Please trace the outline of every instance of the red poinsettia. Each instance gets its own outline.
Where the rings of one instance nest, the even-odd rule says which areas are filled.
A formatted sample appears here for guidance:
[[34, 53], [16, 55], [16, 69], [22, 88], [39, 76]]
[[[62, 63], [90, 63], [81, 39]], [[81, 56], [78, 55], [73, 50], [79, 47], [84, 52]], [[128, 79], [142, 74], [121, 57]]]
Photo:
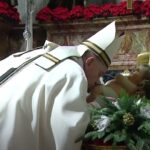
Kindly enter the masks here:
[[68, 20], [70, 15], [69, 14], [69, 10], [66, 8], [62, 7], [58, 7], [54, 9], [52, 9], [47, 6], [47, 7], [44, 8], [37, 13], [36, 18], [38, 20], [42, 22], [46, 22], [57, 21], [66, 21]]
[[117, 9], [118, 13], [118, 16], [131, 15], [132, 14], [132, 10], [131, 9], [127, 9], [127, 5], [126, 1], [122, 1], [124, 2], [120, 2], [118, 5], [118, 11]]
[[36, 16], [36, 19], [40, 21], [45, 22], [52, 21], [52, 14], [53, 14], [51, 9], [49, 7], [45, 7], [39, 11]]
[[93, 4], [89, 5], [88, 7], [84, 8], [84, 18], [88, 20], [93, 18], [100, 17], [101, 11], [102, 11], [100, 6]]
[[2, 1], [0, 1], [0, 16], [5, 20], [11, 23], [19, 23], [20, 19], [19, 18], [19, 14], [16, 8], [15, 7], [11, 5], [6, 2]]
[[141, 15], [142, 14], [142, 10], [141, 5], [142, 7], [143, 2], [138, 0], [135, 0], [133, 3], [133, 14], [136, 15]]
[[142, 6], [141, 10], [142, 8], [142, 12], [144, 16], [148, 16], [149, 18], [150, 14], [150, 0], [145, 0], [145, 2], [143, 2]]
[[85, 17], [84, 16], [84, 10], [83, 6], [78, 5], [74, 7], [72, 8], [74, 9], [70, 10], [70, 13], [69, 14], [71, 15], [69, 16], [71, 20], [73, 19], [77, 19]]
[[101, 5], [92, 4], [86, 7], [80, 6], [76, 6], [71, 10], [70, 11], [66, 8], [62, 7], [57, 7], [56, 9], [52, 9], [48, 7], [43, 8], [38, 14], [37, 13], [36, 19], [43, 22], [54, 21], [67, 21], [74, 20], [82, 18], [83, 19], [88, 20], [99, 17], [105, 17], [120, 16], [131, 15], [142, 16], [142, 15], [146, 16], [150, 16], [150, 0], [143, 1], [135, 0], [133, 2], [133, 9], [127, 9], [127, 1], [124, 1], [124, 0], [117, 4], [110, 3], [106, 3], [106, 4], [99, 6]]
[[94, 17], [94, 13], [90, 10], [91, 9], [85, 8], [83, 12], [84, 14], [84, 18], [87, 20], [92, 19]]
[[52, 19], [55, 21], [67, 21], [69, 18], [69, 10], [66, 8], [62, 7], [58, 7], [54, 9], [53, 8], [52, 15]]
[[110, 3], [107, 3], [101, 6], [102, 11], [101, 9], [101, 16], [106, 17], [112, 16], [112, 9], [114, 8], [114, 4]]

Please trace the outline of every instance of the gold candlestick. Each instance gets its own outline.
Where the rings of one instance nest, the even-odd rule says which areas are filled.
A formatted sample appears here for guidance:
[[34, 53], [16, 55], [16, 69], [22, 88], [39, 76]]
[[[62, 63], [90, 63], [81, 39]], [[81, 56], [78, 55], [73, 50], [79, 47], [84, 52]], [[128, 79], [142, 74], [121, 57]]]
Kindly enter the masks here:
[[133, 0], [127, 0], [127, 9], [132, 9], [133, 5]]

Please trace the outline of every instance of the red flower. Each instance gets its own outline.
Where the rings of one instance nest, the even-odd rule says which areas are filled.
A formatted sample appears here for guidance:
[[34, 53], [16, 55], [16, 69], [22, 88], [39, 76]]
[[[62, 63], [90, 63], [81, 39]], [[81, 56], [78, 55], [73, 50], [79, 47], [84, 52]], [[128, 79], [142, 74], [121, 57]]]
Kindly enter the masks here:
[[44, 22], [51, 21], [52, 19], [52, 10], [48, 7], [46, 7], [42, 9], [37, 13], [36, 18], [38, 20]]
[[141, 7], [143, 2], [141, 1], [136, 0], [136, 1], [133, 2], [133, 14], [137, 15], [141, 15], [142, 11]]
[[67, 21], [69, 18], [69, 10], [66, 8], [62, 7], [58, 7], [54, 9], [53, 8], [52, 15], [53, 20], [57, 21], [61, 20], [59, 21]]
[[132, 10], [131, 9], [127, 9], [127, 2], [125, 1], [121, 2], [120, 2], [117, 7], [118, 7], [118, 15], [117, 13], [118, 16], [131, 15], [132, 14]]
[[76, 6], [70, 11], [69, 15], [70, 13], [70, 19], [77, 19], [85, 17], [84, 16], [84, 10], [83, 6]]
[[111, 3], [107, 3], [101, 6], [101, 16], [106, 17], [112, 16], [112, 10], [114, 6], [115, 5]]
[[1, 17], [9, 21], [9, 22], [18, 23], [20, 22], [19, 15], [18, 11], [17, 10], [14, 6], [11, 5], [6, 2], [2, 1], [0, 1], [0, 13]]
[[148, 0], [147, 0], [143, 2], [142, 7], [142, 12], [144, 16], [150, 16], [150, 1]]
[[113, 16], [119, 16], [120, 14], [120, 9], [119, 5], [114, 5], [111, 10], [112, 17]]
[[9, 4], [6, 2], [0, 2], [0, 9], [9, 9]]
[[135, 0], [133, 2], [133, 9], [127, 9], [127, 2], [125, 1], [123, 1], [117, 4], [107, 3], [101, 6], [94, 4], [92, 4], [87, 7], [80, 6], [76, 6], [71, 10], [70, 11], [66, 8], [60, 7], [55, 8], [57, 9], [53, 9], [53, 10], [48, 7], [43, 8], [37, 15], [36, 18], [37, 20], [47, 22], [47, 20], [56, 21], [65, 21], [82, 18], [87, 20], [99, 17], [106, 17], [117, 16], [134, 15], [139, 16], [143, 15], [146, 16], [150, 16], [150, 0], [143, 1]]
[[84, 10], [84, 18], [87, 20], [89, 20], [93, 18], [94, 16], [94, 14], [90, 9], [86, 8]]

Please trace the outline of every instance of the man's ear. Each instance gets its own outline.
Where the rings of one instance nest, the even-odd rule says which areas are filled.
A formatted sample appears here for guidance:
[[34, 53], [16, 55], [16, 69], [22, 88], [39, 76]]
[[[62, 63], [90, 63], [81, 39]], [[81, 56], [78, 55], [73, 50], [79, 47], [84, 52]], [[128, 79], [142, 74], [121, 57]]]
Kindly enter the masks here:
[[94, 62], [95, 58], [96, 57], [91, 56], [87, 58], [85, 62], [88, 67], [90, 65]]

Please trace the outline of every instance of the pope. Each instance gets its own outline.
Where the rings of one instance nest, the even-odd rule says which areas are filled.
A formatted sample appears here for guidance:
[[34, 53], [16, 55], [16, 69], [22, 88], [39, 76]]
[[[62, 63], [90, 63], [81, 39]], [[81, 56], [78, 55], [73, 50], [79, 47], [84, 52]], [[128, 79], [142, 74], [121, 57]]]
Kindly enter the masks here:
[[99, 81], [99, 77], [104, 75], [107, 70], [113, 56], [117, 51], [123, 37], [116, 38], [116, 30], [115, 21], [114, 21], [85, 41], [76, 46], [59, 46], [54, 43], [46, 41], [45, 45], [40, 49], [31, 51], [27, 51], [14, 54], [5, 59], [0, 62], [0, 98], [1, 102], [0, 107], [0, 150], [79, 150], [81, 147], [82, 141], [79, 140], [84, 134], [89, 121], [89, 117], [88, 108], [86, 100], [87, 95], [95, 86]]

